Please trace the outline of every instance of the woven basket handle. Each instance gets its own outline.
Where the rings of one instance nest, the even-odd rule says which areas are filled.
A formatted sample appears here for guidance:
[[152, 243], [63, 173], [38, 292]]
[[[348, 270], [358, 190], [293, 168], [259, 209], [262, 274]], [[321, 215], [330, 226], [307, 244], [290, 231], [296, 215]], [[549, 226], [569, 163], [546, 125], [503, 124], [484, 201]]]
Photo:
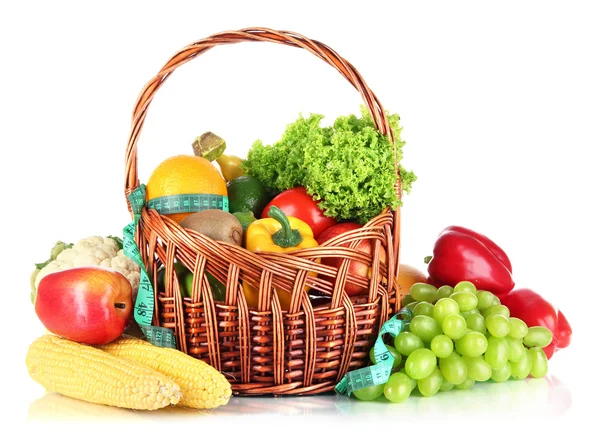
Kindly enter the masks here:
[[[125, 193], [127, 198], [131, 191], [139, 186], [137, 163], [137, 144], [150, 104], [158, 90], [175, 69], [215, 46], [233, 44], [246, 41], [255, 42], [272, 42], [299, 48], [304, 48], [329, 64], [341, 73], [360, 93], [376, 127], [380, 133], [388, 137], [392, 141], [395, 161], [397, 161], [395, 141], [385, 113], [379, 101], [358, 72], [353, 66], [325, 44], [288, 31], [277, 31], [265, 28], [249, 28], [236, 31], [229, 31], [215, 34], [209, 37], [195, 42], [185, 47], [174, 55], [163, 67], [156, 76], [147, 83], [138, 98], [133, 111], [131, 130], [126, 153]], [[401, 180], [397, 171], [396, 194], [401, 198]], [[128, 210], [132, 211], [128, 201]]]

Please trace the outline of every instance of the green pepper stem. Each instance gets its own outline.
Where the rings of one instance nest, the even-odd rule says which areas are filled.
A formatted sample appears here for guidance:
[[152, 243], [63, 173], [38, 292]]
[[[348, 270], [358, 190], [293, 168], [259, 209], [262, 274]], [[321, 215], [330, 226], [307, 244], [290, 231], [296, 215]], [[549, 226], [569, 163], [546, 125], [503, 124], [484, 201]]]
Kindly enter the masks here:
[[268, 216], [274, 219], [281, 224], [281, 229], [276, 232], [271, 236], [274, 244], [283, 248], [288, 248], [296, 246], [301, 243], [303, 239], [301, 233], [296, 229], [292, 229], [288, 218], [282, 210], [275, 206], [271, 206], [268, 212]]
[[429, 264], [433, 257], [434, 256], [426, 256], [424, 259], [425, 264]]

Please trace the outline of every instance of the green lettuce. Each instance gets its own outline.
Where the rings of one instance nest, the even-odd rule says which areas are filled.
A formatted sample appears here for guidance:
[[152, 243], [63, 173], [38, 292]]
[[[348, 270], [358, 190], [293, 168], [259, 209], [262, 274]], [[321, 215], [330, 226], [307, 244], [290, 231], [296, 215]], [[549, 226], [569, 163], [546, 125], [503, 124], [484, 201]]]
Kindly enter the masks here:
[[[246, 173], [256, 178], [267, 188], [282, 191], [300, 185], [305, 187], [308, 193], [320, 201], [319, 205], [326, 215], [341, 220], [351, 220], [363, 224], [380, 213], [387, 206], [396, 207], [402, 204], [395, 194], [394, 185], [397, 179], [392, 144], [390, 140], [377, 131], [366, 109], [362, 106], [361, 117], [352, 115], [338, 117], [330, 127], [321, 127], [323, 115], [313, 114], [307, 117], [300, 116], [296, 121], [288, 125], [281, 139], [272, 145], [265, 145], [259, 140], [254, 143], [242, 165]], [[396, 142], [397, 160], [401, 160], [404, 143], [400, 138], [399, 116], [387, 114]], [[398, 165], [402, 181], [403, 192], [409, 193], [416, 178], [415, 174]]]

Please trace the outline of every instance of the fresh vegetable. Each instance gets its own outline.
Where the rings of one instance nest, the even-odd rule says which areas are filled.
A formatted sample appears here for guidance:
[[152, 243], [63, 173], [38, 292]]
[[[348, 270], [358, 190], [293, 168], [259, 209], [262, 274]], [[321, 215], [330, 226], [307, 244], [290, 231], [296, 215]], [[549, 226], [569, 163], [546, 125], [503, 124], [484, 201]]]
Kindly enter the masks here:
[[[271, 206], [268, 218], [260, 219], [250, 224], [246, 232], [245, 239], [246, 249], [255, 252], [269, 252], [284, 253], [319, 246], [307, 224], [295, 217], [287, 217], [277, 206]], [[243, 286], [246, 300], [249, 306], [256, 308], [258, 303], [259, 290], [244, 281]], [[289, 309], [292, 294], [284, 290], [277, 289], [278, 297], [284, 310]], [[316, 276], [316, 273], [309, 272], [309, 276]], [[304, 290], [308, 291], [311, 288], [307, 285]]]
[[[320, 234], [316, 241], [321, 245], [330, 240], [349, 231], [363, 227], [357, 223], [349, 222], [332, 225]], [[372, 271], [371, 265], [357, 260], [351, 260], [348, 273], [350, 275], [370, 278]], [[368, 282], [362, 285], [357, 283], [346, 281], [344, 288], [345, 292], [350, 296], [355, 296], [367, 294], [369, 289]], [[356, 250], [372, 255], [374, 251], [374, 241], [370, 239], [364, 239], [357, 245]], [[324, 257], [321, 261], [322, 264], [334, 267], [339, 269], [345, 259], [338, 257]], [[380, 247], [379, 256], [382, 268], [387, 262], [387, 258], [385, 248], [381, 245]], [[351, 242], [346, 242], [338, 245], [344, 247], [349, 247]], [[333, 282], [333, 278], [325, 277], [324, 278]]]
[[253, 212], [249, 211], [245, 212], [236, 212], [232, 213], [238, 220], [242, 226], [244, 235], [245, 235], [247, 229], [251, 223], [257, 220]]
[[331, 217], [325, 216], [323, 211], [318, 205], [318, 201], [315, 201], [306, 191], [304, 187], [299, 186], [283, 191], [265, 205], [260, 218], [267, 218], [269, 210], [271, 206], [276, 206], [282, 210], [286, 215], [296, 217], [309, 225], [316, 239], [328, 228], [336, 224], [336, 219]]
[[[269, 201], [269, 195], [261, 183], [253, 177], [244, 175], [227, 182], [227, 188], [229, 200], [229, 212], [234, 213], [251, 211], [255, 216], [259, 216]], [[288, 214], [285, 209], [281, 209]]]
[[[408, 327], [394, 337], [394, 346], [399, 357], [406, 357], [404, 367], [397, 373], [391, 374], [387, 382], [376, 386], [383, 386], [383, 394], [388, 401], [399, 402], [406, 400], [414, 387], [409, 381], [414, 381], [421, 396], [428, 397], [453, 388], [464, 390], [474, 387], [476, 383], [485, 381], [504, 382], [511, 378], [521, 380], [530, 377], [544, 377], [548, 370], [548, 360], [544, 349], [552, 343], [552, 332], [543, 326], [528, 326], [521, 320], [510, 316], [511, 312], [505, 305], [489, 302], [495, 296], [488, 291], [479, 290], [473, 282], [462, 281], [437, 298], [432, 295], [437, 293], [434, 287], [427, 284], [417, 283], [411, 287], [410, 296], [418, 300]], [[460, 306], [453, 295], [472, 296], [478, 302], [472, 310], [460, 312]], [[433, 303], [433, 310], [421, 307], [429, 303]], [[364, 395], [376, 394], [373, 386]], [[353, 391], [354, 395], [363, 395], [361, 389]], [[426, 314], [417, 314], [420, 309]], [[399, 379], [401, 373], [407, 377]]]
[[214, 161], [223, 154], [226, 148], [226, 141], [212, 132], [205, 132], [194, 140], [192, 144], [193, 151], [195, 156], [203, 157], [209, 161]]
[[35, 303], [36, 290], [42, 278], [51, 273], [83, 266], [99, 266], [113, 269], [122, 273], [130, 282], [132, 289], [132, 298], [136, 298], [140, 280], [140, 269], [133, 261], [124, 255], [122, 239], [112, 236], [102, 237], [97, 235], [79, 240], [76, 244], [67, 244], [59, 240], [52, 249], [50, 259], [44, 263], [37, 264], [32, 276], [32, 303]]
[[96, 346], [101, 350], [120, 359], [136, 362], [173, 378], [180, 387], [182, 395], [177, 405], [193, 408], [204, 409], [211, 409], [227, 404], [232, 394], [231, 386], [222, 373], [206, 363], [178, 350], [155, 346], [148, 342], [134, 337], [126, 335], [107, 345]]
[[[175, 262], [174, 267], [178, 280], [181, 292], [184, 297], [191, 298], [192, 296], [194, 274], [189, 270], [180, 262]], [[224, 284], [219, 281], [207, 271], [204, 272], [209, 282], [213, 297], [215, 301], [223, 302], [225, 300], [226, 288]], [[166, 275], [164, 266], [161, 265], [158, 271], [158, 286], [159, 292], [164, 292], [166, 285]]]
[[42, 324], [51, 332], [78, 342], [90, 344], [103, 344], [111, 342], [121, 335], [133, 317], [133, 304], [131, 283], [120, 272], [107, 268], [87, 266], [74, 268], [49, 274], [43, 277], [39, 283], [35, 305], [35, 311]]
[[529, 327], [542, 326], [549, 329], [552, 333], [553, 338], [550, 344], [543, 348], [548, 360], [552, 357], [555, 352], [568, 346], [570, 342], [572, 331], [571, 326], [561, 311], [556, 309], [553, 305], [533, 290], [525, 288], [521, 288], [512, 291], [502, 298], [502, 303], [507, 306], [510, 311], [512, 316], [520, 319]]
[[69, 397], [93, 403], [140, 410], [154, 410], [178, 403], [181, 397], [180, 388], [172, 378], [145, 365], [112, 355], [97, 348], [52, 335], [44, 335], [36, 340], [30, 345], [26, 358], [26, 363], [30, 377], [51, 392], [56, 392]]
[[230, 181], [245, 174], [244, 170], [240, 167], [243, 161], [240, 157], [233, 155], [227, 155], [223, 154], [215, 159], [221, 170], [222, 175], [226, 181]]
[[[241, 167], [248, 174], [257, 178], [267, 188], [283, 191], [299, 186], [304, 186], [310, 196], [320, 200], [318, 205], [326, 215], [341, 220], [352, 220], [363, 224], [379, 214], [388, 206], [394, 208], [401, 205], [394, 188], [397, 179], [396, 170], [400, 171], [404, 191], [409, 193], [416, 176], [395, 163], [392, 142], [377, 131], [366, 108], [362, 106], [362, 116], [349, 115], [337, 118], [331, 127], [322, 127], [320, 123], [324, 116], [313, 114], [306, 118], [302, 117], [288, 125], [281, 139], [273, 145], [265, 145], [259, 140], [254, 143]], [[400, 139], [399, 115], [387, 115], [396, 141], [397, 157], [401, 161], [404, 142]]]
[[481, 234], [460, 226], [450, 226], [442, 231], [435, 243], [432, 256], [426, 258], [429, 276], [440, 285], [449, 285], [453, 286], [462, 281], [469, 281], [476, 285], [479, 289], [491, 292], [496, 295], [502, 295], [512, 290], [515, 284], [512, 278], [512, 266], [507, 256], [501, 248], [488, 238]]
[[223, 242], [234, 245], [241, 245], [243, 240], [243, 229], [238, 219], [230, 213], [219, 209], [209, 209], [191, 214], [179, 223], [183, 227], [201, 233], [214, 240]]

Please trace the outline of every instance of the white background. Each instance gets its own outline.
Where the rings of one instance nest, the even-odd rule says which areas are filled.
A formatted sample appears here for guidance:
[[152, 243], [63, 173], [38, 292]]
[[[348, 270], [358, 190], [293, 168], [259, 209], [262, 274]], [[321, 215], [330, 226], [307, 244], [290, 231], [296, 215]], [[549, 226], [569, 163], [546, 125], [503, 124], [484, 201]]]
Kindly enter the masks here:
[[[2, 317], [5, 330], [1, 408], [4, 420], [42, 424], [36, 428], [63, 429], [77, 422], [91, 423], [86, 429], [105, 430], [107, 422], [163, 422], [181, 428], [225, 427], [238, 422], [251, 429], [290, 429], [308, 423], [339, 429], [361, 422], [369, 423], [362, 429], [407, 428], [408, 424], [446, 423], [446, 427], [504, 429], [539, 423], [544, 431], [593, 414], [598, 391], [597, 344], [599, 233], [597, 148], [600, 144], [600, 14], [594, 2], [389, 2], [369, 1], [226, 2], [118, 2], [12, 1], [0, 5], [0, 126], [4, 284]], [[549, 374], [555, 385], [540, 381], [484, 386], [425, 399], [413, 397], [403, 405], [360, 404], [321, 397], [297, 399], [235, 399], [225, 412], [208, 415], [178, 411], [149, 414], [106, 410], [87, 404], [70, 418], [62, 415], [64, 402], [47, 401], [57, 415], [52, 423], [29, 408], [45, 391], [28, 377], [23, 360], [29, 343], [43, 332], [29, 301], [29, 275], [35, 262], [44, 261], [55, 240], [74, 241], [84, 236], [118, 234], [129, 219], [123, 194], [124, 156], [132, 108], [141, 88], [178, 49], [211, 33], [256, 26], [295, 31], [328, 44], [356, 66], [388, 111], [400, 113], [406, 143], [403, 164], [419, 176], [403, 208], [402, 261], [425, 269], [422, 258], [430, 253], [437, 234], [449, 224], [463, 225], [482, 232], [500, 244], [512, 260], [517, 287], [532, 287], [562, 308], [574, 330], [572, 345], [551, 359]], [[361, 98], [337, 72], [305, 51], [269, 44], [242, 44], [214, 49], [176, 71], [155, 97], [140, 142], [140, 178], [143, 183], [156, 163], [173, 154], [190, 152], [193, 138], [209, 129], [226, 138], [229, 152], [243, 156], [255, 139], [274, 142], [298, 113], [321, 112], [329, 119], [358, 110]]]

